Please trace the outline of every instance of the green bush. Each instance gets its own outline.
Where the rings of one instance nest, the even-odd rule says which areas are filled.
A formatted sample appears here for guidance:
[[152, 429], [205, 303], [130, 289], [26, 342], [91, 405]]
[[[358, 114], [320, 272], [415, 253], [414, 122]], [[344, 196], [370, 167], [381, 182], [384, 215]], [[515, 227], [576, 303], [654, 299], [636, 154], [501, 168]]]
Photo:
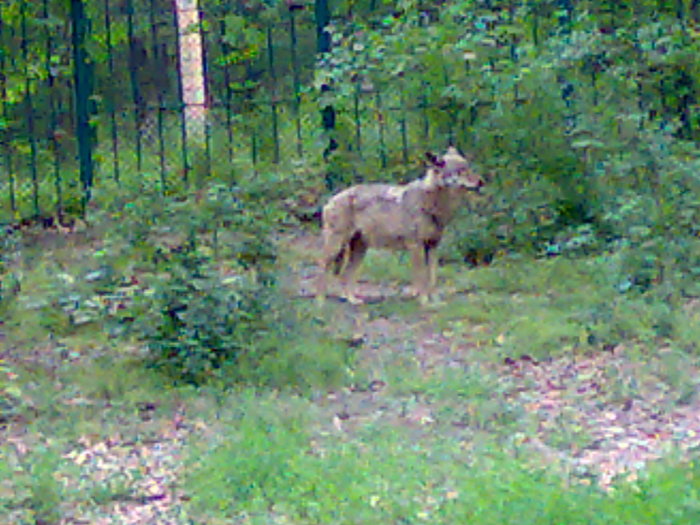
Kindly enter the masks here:
[[241, 270], [239, 274], [224, 280], [212, 261], [194, 251], [186, 251], [171, 254], [168, 261], [161, 266], [162, 273], [158, 276], [150, 294], [142, 299], [143, 315], [138, 321], [142, 335], [148, 343], [152, 358], [155, 364], [188, 381], [199, 382], [227, 362], [237, 362], [244, 352], [255, 353], [254, 347], [260, 343], [260, 335], [266, 331], [271, 321], [270, 316], [274, 283], [260, 281], [254, 273]]
[[216, 379], [225, 383], [240, 382], [275, 386], [314, 387], [336, 384], [344, 380], [347, 368], [346, 356], [337, 344], [310, 330], [307, 314], [283, 296], [274, 275], [243, 268], [224, 278], [219, 268], [209, 259], [196, 251], [185, 250], [174, 254], [164, 263], [149, 292], [138, 301], [135, 326], [136, 332], [147, 344], [150, 353], [149, 360], [153, 365], [179, 380], [197, 384]]
[[253, 203], [267, 200], [265, 193], [275, 190], [251, 183], [247, 188], [212, 185], [189, 199], [170, 199], [151, 194], [135, 199], [123, 208], [115, 207], [113, 213], [120, 218], [120, 226], [107, 232], [106, 257], [117, 272], [136, 272], [140, 289], [116, 316], [122, 324], [119, 334], [128, 326], [131, 334], [146, 343], [150, 363], [178, 380], [199, 384], [212, 380], [309, 387], [342, 381], [346, 370], [346, 355], [331, 342], [310, 328], [309, 315], [280, 291], [277, 274], [277, 257], [272, 232], [279, 209], [273, 204], [263, 207]]

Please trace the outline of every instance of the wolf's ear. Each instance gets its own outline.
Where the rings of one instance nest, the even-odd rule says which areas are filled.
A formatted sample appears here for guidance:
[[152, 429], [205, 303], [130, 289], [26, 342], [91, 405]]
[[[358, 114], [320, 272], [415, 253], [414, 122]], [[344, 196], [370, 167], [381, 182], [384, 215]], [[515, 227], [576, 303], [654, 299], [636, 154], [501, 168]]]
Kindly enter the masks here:
[[439, 168], [443, 168], [445, 166], [445, 162], [444, 160], [439, 158], [431, 152], [427, 152], [426, 157], [431, 164]]

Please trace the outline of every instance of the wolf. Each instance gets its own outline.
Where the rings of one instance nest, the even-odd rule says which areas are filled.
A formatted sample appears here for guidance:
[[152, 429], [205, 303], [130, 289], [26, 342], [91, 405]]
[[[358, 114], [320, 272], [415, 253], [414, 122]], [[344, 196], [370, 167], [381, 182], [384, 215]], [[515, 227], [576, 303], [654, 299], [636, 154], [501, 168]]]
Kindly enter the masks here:
[[470, 162], [454, 147], [450, 146], [442, 157], [427, 152], [429, 166], [424, 176], [408, 184], [402, 185], [376, 184], [361, 184], [350, 187], [333, 196], [322, 209], [322, 235], [323, 241], [317, 297], [321, 303], [326, 298], [327, 278], [330, 272], [339, 277], [344, 298], [353, 305], [362, 303], [355, 293], [355, 273], [369, 248], [379, 248], [410, 251], [413, 273], [412, 295], [417, 296], [423, 304], [429, 301], [436, 285], [437, 258], [436, 251], [447, 225], [470, 192], [479, 192], [485, 183], [482, 177], [473, 170]]

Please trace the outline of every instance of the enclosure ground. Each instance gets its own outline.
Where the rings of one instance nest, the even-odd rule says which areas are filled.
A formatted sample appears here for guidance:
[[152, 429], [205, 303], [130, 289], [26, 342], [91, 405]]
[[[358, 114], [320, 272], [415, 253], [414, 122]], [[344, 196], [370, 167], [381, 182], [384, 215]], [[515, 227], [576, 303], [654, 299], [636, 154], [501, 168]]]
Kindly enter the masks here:
[[[450, 265], [440, 269], [441, 301], [424, 308], [401, 294], [407, 262], [397, 255], [373, 255], [362, 272], [361, 296], [368, 299], [368, 305], [351, 305], [331, 297], [323, 307], [312, 306], [319, 237], [314, 233], [297, 232], [281, 235], [282, 266], [290, 269], [285, 281], [289, 300], [307, 304], [309, 309], [335, 337], [345, 342], [354, 354], [351, 384], [345, 388], [315, 393], [300, 400], [296, 394], [279, 392], [264, 401], [283, 413], [292, 402], [307, 405], [310, 455], [340, 442], [370, 445], [389, 431], [419, 444], [453, 443], [466, 452], [485, 440], [563, 475], [568, 484], [591, 485], [610, 492], [617, 483], [634, 483], [651, 462], [664, 457], [684, 458], [700, 445], [700, 401], [695, 394], [696, 360], [670, 346], [653, 347], [628, 340], [606, 348], [576, 346], [545, 357], [521, 352], [508, 346], [503, 324], [474, 317], [466, 306], [499, 295], [513, 304], [512, 316], [529, 315], [517, 305], [528, 305], [526, 294], [497, 286], [480, 290], [479, 269]], [[3, 518], [19, 524], [37, 515], [53, 515], [56, 523], [188, 523], [191, 488], [184, 483], [194, 456], [217, 446], [230, 430], [226, 419], [241, 398], [241, 392], [187, 391], [151, 381], [130, 365], [139, 354], [140, 348], [120, 346], [87, 326], [79, 337], [61, 338], [37, 334], [22, 341], [4, 336], [1, 359], [19, 373], [26, 407], [2, 421], [2, 448], [5, 474], [0, 485]], [[100, 241], [86, 237], [82, 239], [43, 239], [45, 258], [78, 257], [76, 249], [95, 250]], [[686, 303], [689, 322], [697, 322], [700, 314], [697, 302]], [[284, 522], [284, 517], [271, 510], [270, 522]], [[537, 289], [532, 295], [546, 295], [550, 290]], [[454, 460], [469, 462], [467, 452]], [[57, 494], [72, 494], [62, 501]]]

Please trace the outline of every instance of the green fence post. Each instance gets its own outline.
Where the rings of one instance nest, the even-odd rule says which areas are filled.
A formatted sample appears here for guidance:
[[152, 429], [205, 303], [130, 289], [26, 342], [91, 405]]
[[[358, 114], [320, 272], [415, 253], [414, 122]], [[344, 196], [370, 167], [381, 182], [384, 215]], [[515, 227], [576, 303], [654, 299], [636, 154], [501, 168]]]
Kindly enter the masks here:
[[301, 103], [299, 70], [296, 50], [297, 44], [296, 25], [295, 14], [296, 10], [303, 9], [303, 5], [296, 2], [289, 2], [290, 29], [291, 58], [292, 66], [292, 73], [294, 94], [295, 108], [296, 139], [297, 145], [297, 153], [299, 157], [303, 157], [303, 149], [301, 127], [300, 109]]
[[137, 167], [139, 174], [142, 170], [142, 142], [140, 122], [140, 111], [143, 104], [138, 77], [138, 64], [136, 63], [137, 57], [142, 50], [137, 45], [134, 33], [134, 9], [132, 0], [126, 0], [125, 4], [127, 17], [127, 34], [129, 42], [129, 70], [131, 86], [132, 101], [134, 105], [133, 112], [135, 131], [135, 140]]
[[27, 25], [26, 3], [22, 2], [20, 9], [21, 25], [21, 50], [24, 67], [24, 78], [26, 129], [29, 136], [30, 152], [30, 156], [29, 160], [32, 184], [34, 216], [40, 216], [39, 195], [39, 188], [37, 164], [37, 149], [34, 111], [31, 84], [31, 76], [29, 72], [29, 59], [28, 48]]
[[[450, 101], [447, 109], [449, 118], [448, 127], [448, 143], [451, 145], [455, 145], [455, 132], [456, 120], [457, 118], [455, 113], [454, 106]], [[448, 71], [446, 66], [443, 67], [443, 72], [445, 87], [448, 90], [450, 86], [450, 80]]]
[[[328, 4], [328, 0], [315, 0], [316, 35], [317, 41], [317, 54], [329, 53], [331, 49], [331, 35], [326, 29], [330, 21], [330, 12]], [[328, 143], [323, 152], [324, 159], [328, 160], [333, 151], [337, 149], [338, 145], [333, 132], [335, 128], [336, 116], [334, 106], [330, 103], [323, 106], [321, 110], [321, 116], [322, 128], [328, 139]], [[325, 93], [327, 97], [332, 90], [332, 86], [324, 83], [321, 87], [322, 95]], [[330, 173], [329, 177], [334, 177]]]
[[[118, 185], [120, 181], [119, 146], [115, 107], [115, 103], [112, 96], [107, 102], [109, 109], [111, 131], [110, 129], [112, 148], [112, 154], [113, 176]], [[115, 77], [115, 73], [114, 58], [113, 54], [112, 39], [111, 9], [109, 0], [105, 0], [104, 9], [105, 9], [104, 22], [106, 37], [106, 44], [108, 59], [108, 68], [111, 79]]]
[[269, 73], [272, 81], [271, 94], [272, 127], [274, 144], [273, 159], [274, 164], [278, 164], [280, 160], [279, 131], [277, 104], [277, 94], [276, 87], [277, 81], [274, 60], [274, 51], [272, 33], [272, 24], [267, 24], [267, 38], [268, 60]]
[[408, 144], [407, 117], [406, 112], [405, 87], [405, 82], [401, 82], [400, 104], [401, 106], [400, 113], [401, 114], [399, 124], [402, 143], [402, 159], [405, 165], [407, 164], [409, 159]]
[[258, 161], [257, 126], [253, 126], [251, 129], [251, 161], [254, 167], [256, 166]]
[[357, 153], [360, 159], [362, 157], [362, 150], [361, 129], [362, 125], [361, 120], [360, 106], [361, 88], [361, 82], [359, 78], [356, 81], [354, 96], [354, 107], [355, 133], [355, 138]]
[[378, 124], [379, 140], [380, 152], [381, 168], [386, 169], [388, 164], [385, 140], [385, 123], [382, 105], [380, 90], [376, 88], [375, 95], [375, 99], [377, 119]]
[[[157, 89], [157, 124], [158, 146], [160, 175], [161, 187], [161, 191], [165, 194], [167, 187], [167, 174], [165, 158], [165, 142], [163, 132], [163, 121], [164, 97], [161, 89]], [[152, 44], [152, 48], [153, 58], [155, 63], [162, 63], [160, 54], [158, 36], [157, 25], [155, 17], [156, 7], [155, 0], [150, 0], [149, 18]]]
[[[16, 213], [15, 181], [13, 171], [13, 161], [11, 151], [10, 137], [9, 130], [5, 127], [0, 127], [0, 145], [2, 145], [4, 160], [4, 165], [8, 179], [8, 197], [10, 209], [13, 215]], [[5, 69], [7, 65], [6, 60], [6, 55], [3, 50], [3, 46], [5, 37], [5, 27], [2, 18], [0, 18], [0, 93], [2, 104], [2, 120], [9, 128], [8, 118], [9, 118], [6, 100], [7, 100], [6, 81]]]
[[[53, 151], [53, 166], [54, 184], [56, 195], [56, 215], [59, 220], [63, 217], [62, 181], [61, 177], [59, 147], [56, 134], [58, 126], [56, 105], [54, 98], [55, 78], [51, 64], [51, 57], [53, 53], [53, 41], [50, 28], [47, 24], [45, 28], [46, 48], [46, 59], [45, 63], [46, 77], [46, 86], [48, 91], [49, 111], [50, 135], [51, 148]], [[49, 18], [48, 0], [43, 0], [43, 10], [42, 15], [45, 20]]]
[[208, 61], [209, 51], [208, 47], [210, 41], [207, 34], [209, 31], [209, 26], [206, 22], [205, 15], [199, 5], [199, 17], [200, 21], [196, 30], [200, 33], [202, 48], [202, 67], [204, 78], [204, 102], [207, 113], [203, 123], [204, 127], [204, 147], [203, 151], [205, 164], [204, 174], [207, 180], [211, 181], [212, 175], [212, 159], [211, 155], [212, 149], [212, 139], [210, 91], [209, 70]]
[[88, 63], [88, 55], [85, 46], [85, 39], [89, 22], [85, 14], [82, 0], [71, 0], [72, 41], [73, 53], [76, 124], [76, 134], [78, 141], [78, 150], [80, 169], [80, 176], [83, 193], [83, 215], [90, 197], [94, 170], [92, 153], [93, 141], [93, 135], [90, 126], [92, 70]]
[[429, 100], [428, 92], [429, 86], [428, 82], [422, 81], [423, 88], [421, 110], [422, 108], [422, 133], [424, 141], [425, 142], [424, 147], [427, 147], [427, 143], [429, 138], [430, 130], [430, 121], [428, 116]]
[[223, 69], [225, 86], [225, 105], [226, 117], [227, 145], [228, 159], [230, 163], [233, 159], [234, 155], [233, 113], [232, 105], [233, 91], [231, 85], [231, 77], [229, 65], [229, 54], [231, 50], [231, 45], [225, 40], [226, 28], [225, 19], [221, 19], [219, 24], [220, 32], [220, 41], [221, 51], [224, 57]]

